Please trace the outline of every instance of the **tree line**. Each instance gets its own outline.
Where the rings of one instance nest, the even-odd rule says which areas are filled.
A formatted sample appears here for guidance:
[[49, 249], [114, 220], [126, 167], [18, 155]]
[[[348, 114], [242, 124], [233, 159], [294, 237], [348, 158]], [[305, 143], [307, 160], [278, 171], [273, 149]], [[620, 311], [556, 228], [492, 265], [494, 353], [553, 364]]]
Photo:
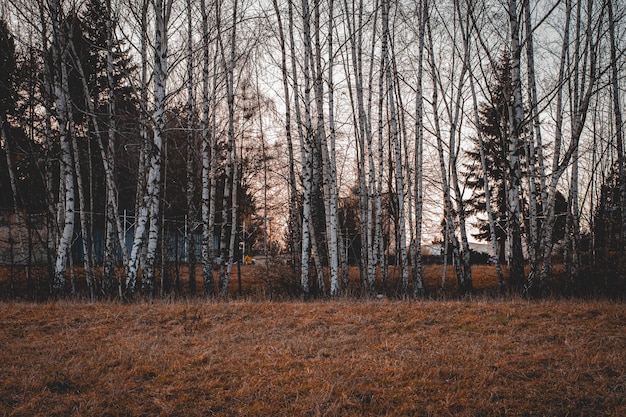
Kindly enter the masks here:
[[11, 0], [0, 11], [0, 193], [6, 238], [2, 250], [19, 253], [26, 275], [35, 264], [46, 265], [48, 294], [57, 298], [75, 292], [74, 269], [82, 271], [90, 298], [152, 296], [168, 292], [165, 267], [173, 251], [183, 251], [189, 292], [196, 295], [198, 277], [205, 296], [226, 296], [233, 268], [251, 248], [270, 262], [279, 248], [293, 283], [304, 297], [320, 294], [335, 296], [348, 288], [350, 264], [358, 264], [360, 288], [365, 294], [381, 290], [393, 266], [399, 275], [401, 295], [425, 296], [423, 246], [431, 240], [441, 247], [444, 285], [448, 266], [453, 268], [461, 294], [473, 292], [471, 245], [474, 240], [488, 241], [500, 291], [540, 297], [561, 281], [568, 292], [580, 287], [623, 292], [626, 233], [626, 171], [623, 146], [624, 32], [626, 5], [620, 1], [565, 0], [451, 1], [408, 0], [261, 2], [254, 0], [86, 0]]

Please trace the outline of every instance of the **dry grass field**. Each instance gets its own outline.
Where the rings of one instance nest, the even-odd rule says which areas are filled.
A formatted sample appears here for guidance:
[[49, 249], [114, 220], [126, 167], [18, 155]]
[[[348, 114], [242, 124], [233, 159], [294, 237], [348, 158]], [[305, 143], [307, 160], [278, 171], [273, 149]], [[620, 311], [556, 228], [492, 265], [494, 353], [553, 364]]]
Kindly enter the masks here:
[[0, 304], [0, 416], [452, 416], [626, 416], [626, 309], [623, 303], [600, 301], [503, 301], [487, 300], [410, 302], [386, 300], [361, 301], [269, 302], [233, 301], [229, 302], [189, 301], [142, 303], [86, 303], [66, 301], [40, 304], [9, 302]]

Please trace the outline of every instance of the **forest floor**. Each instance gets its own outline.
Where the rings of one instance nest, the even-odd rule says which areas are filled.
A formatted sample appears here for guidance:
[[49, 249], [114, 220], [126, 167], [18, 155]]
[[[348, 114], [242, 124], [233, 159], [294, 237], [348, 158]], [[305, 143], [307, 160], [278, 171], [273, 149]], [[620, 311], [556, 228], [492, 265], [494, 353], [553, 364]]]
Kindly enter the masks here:
[[542, 301], [479, 299], [459, 301], [405, 301], [385, 299], [295, 302], [187, 300], [125, 303], [64, 301], [39, 303], [0, 302], [0, 416], [430, 416], [626, 416], [626, 304], [609, 301], [546, 300]]

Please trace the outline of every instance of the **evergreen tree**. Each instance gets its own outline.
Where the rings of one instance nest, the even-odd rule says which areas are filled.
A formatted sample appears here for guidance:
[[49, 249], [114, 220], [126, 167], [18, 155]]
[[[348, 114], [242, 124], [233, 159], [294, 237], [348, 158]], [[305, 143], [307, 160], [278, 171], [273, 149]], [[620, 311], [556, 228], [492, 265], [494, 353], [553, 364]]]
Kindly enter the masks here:
[[617, 163], [615, 164], [601, 186], [600, 198], [593, 217], [594, 245], [600, 256], [600, 260], [607, 260], [608, 253], [620, 251], [620, 227], [621, 223], [619, 175]]
[[[491, 97], [489, 101], [481, 103], [479, 107], [479, 129], [483, 136], [483, 143], [492, 201], [491, 207], [495, 210], [494, 217], [496, 228], [495, 232], [500, 263], [505, 263], [508, 224], [507, 219], [507, 189], [506, 178], [508, 167], [508, 153], [509, 109], [512, 104], [510, 72], [511, 68], [509, 55], [505, 52], [500, 59], [495, 76], [494, 82], [490, 87]], [[473, 192], [467, 203], [470, 213], [475, 215], [486, 212], [484, 180], [481, 164], [478, 138], [470, 138], [473, 145], [466, 153], [470, 161], [466, 164], [467, 174], [466, 186]], [[556, 219], [552, 237], [553, 242], [563, 239], [565, 227], [565, 214], [567, 210], [567, 200], [562, 193], [557, 191], [555, 205]], [[489, 222], [485, 219], [478, 217], [475, 223], [477, 230], [473, 237], [479, 240], [490, 240]], [[525, 158], [523, 146], [519, 148], [519, 155], [523, 171], [525, 171], [527, 162]], [[524, 215], [525, 221], [523, 232], [528, 233], [530, 229], [528, 223], [528, 216]], [[538, 220], [538, 230], [541, 230], [542, 215]], [[541, 201], [536, 209], [541, 213], [543, 211]], [[528, 205], [523, 202], [523, 208], [527, 211]], [[535, 241], [539, 239], [538, 235]]]
[[[491, 205], [495, 210], [494, 217], [496, 225], [496, 238], [499, 249], [499, 261], [504, 264], [507, 235], [507, 191], [506, 180], [508, 161], [509, 109], [512, 104], [511, 83], [511, 67], [509, 54], [504, 52], [495, 71], [493, 83], [490, 88], [491, 96], [488, 102], [481, 103], [479, 107], [479, 129], [483, 136], [484, 153], [486, 161], [486, 165], [489, 169], [488, 176], [490, 181], [491, 195], [494, 200]], [[467, 202], [467, 207], [471, 214], [484, 213], [486, 209], [483, 172], [482, 173], [478, 138], [471, 138], [474, 146], [467, 152], [470, 162], [466, 165], [467, 171], [467, 186], [472, 192], [472, 196]], [[472, 236], [480, 240], [486, 240], [490, 238], [489, 224], [486, 220], [479, 218], [475, 224], [479, 231]], [[524, 151], [520, 150], [520, 158]]]

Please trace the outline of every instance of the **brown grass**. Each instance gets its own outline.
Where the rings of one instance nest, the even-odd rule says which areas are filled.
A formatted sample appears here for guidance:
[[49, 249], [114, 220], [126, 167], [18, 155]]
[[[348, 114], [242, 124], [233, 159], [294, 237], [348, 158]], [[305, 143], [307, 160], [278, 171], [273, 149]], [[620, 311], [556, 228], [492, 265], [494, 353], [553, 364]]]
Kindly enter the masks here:
[[607, 302], [546, 301], [542, 302], [508, 301], [405, 302], [383, 300], [377, 301], [285, 302], [192, 302], [137, 304], [59, 302], [42, 304], [0, 303], [0, 415], [25, 416], [382, 416], [446, 416], [626, 416], [626, 310], [623, 304]]
[[[233, 267], [228, 290], [229, 298], [264, 300], [287, 300], [300, 299], [301, 291], [298, 278], [293, 277], [293, 271], [289, 265], [271, 264], [267, 270], [264, 265]], [[626, 294], [626, 282], [623, 277], [619, 281], [612, 277], [599, 277], [588, 271], [580, 274], [580, 279], [575, 284], [564, 277], [562, 264], [556, 264], [553, 269], [554, 277], [545, 282], [544, 296], [574, 296], [584, 298], [596, 298], [600, 297], [623, 300]], [[50, 299], [50, 286], [47, 269], [41, 266], [30, 269], [30, 282], [24, 267], [0, 266], [0, 300], [35, 300], [42, 301]], [[442, 264], [426, 264], [422, 267], [426, 298], [441, 299], [458, 299], [460, 294], [454, 268], [448, 265], [445, 287], [441, 289], [443, 268]], [[168, 264], [166, 269], [167, 279], [163, 290], [159, 271], [157, 272], [155, 297], [173, 299], [190, 297], [188, 265]], [[491, 265], [472, 265], [473, 295], [492, 297], [500, 297], [499, 287], [495, 267]], [[379, 273], [374, 290], [391, 298], [402, 298], [406, 296], [401, 287], [399, 268], [390, 265], [387, 282], [383, 283]], [[371, 296], [363, 293], [357, 266], [350, 266], [347, 286], [341, 281], [341, 295], [350, 297]], [[77, 299], [89, 299], [89, 294], [82, 266], [74, 266]], [[203, 295], [204, 291], [201, 267], [198, 265], [196, 271], [196, 295]], [[97, 267], [94, 271], [96, 284], [102, 280], [102, 269]], [[312, 296], [318, 298], [322, 295], [316, 292], [315, 284], [311, 278]], [[66, 295], [70, 295], [70, 274], [68, 269], [66, 288]], [[593, 287], [594, 278], [598, 282], [606, 282], [612, 285]], [[508, 267], [504, 266], [503, 271], [507, 290]], [[214, 287], [218, 286], [218, 273], [214, 271]], [[326, 291], [331, 286], [326, 272]], [[123, 273], [120, 269], [118, 279], [124, 279]], [[408, 294], [412, 294], [412, 285], [410, 281]], [[138, 282], [137, 289], [142, 286]]]

